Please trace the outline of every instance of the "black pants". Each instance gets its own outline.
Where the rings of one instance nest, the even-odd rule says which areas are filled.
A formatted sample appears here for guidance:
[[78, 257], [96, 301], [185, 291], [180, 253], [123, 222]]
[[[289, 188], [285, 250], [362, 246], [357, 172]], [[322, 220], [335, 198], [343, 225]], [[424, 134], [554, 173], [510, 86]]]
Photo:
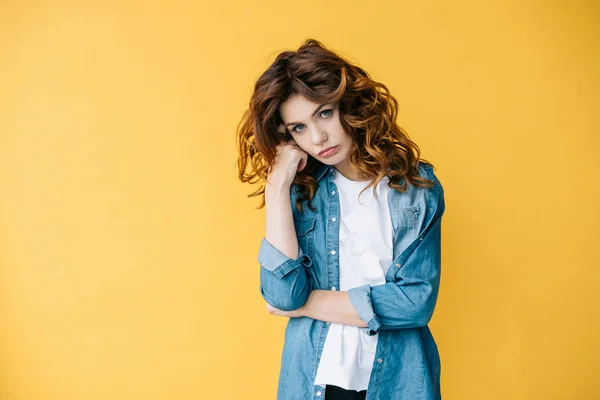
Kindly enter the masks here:
[[366, 390], [359, 391], [343, 389], [343, 388], [331, 385], [326, 385], [325, 400], [364, 400], [366, 397]]

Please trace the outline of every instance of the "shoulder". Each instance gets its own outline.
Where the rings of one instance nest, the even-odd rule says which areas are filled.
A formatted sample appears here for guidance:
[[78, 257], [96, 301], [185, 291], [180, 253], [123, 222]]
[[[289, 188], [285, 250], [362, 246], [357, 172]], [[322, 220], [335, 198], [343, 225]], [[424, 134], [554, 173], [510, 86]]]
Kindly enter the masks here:
[[434, 185], [433, 187], [429, 189], [432, 193], [438, 194], [443, 193], [443, 187], [441, 182], [435, 173], [435, 169], [431, 164], [421, 161], [420, 161], [417, 168], [420, 176], [431, 181], [433, 181]]
[[439, 216], [444, 213], [445, 206], [444, 189], [442, 184], [435, 172], [434, 168], [431, 164], [423, 162], [419, 162], [418, 168], [420, 176], [433, 182], [433, 186], [429, 188], [418, 188], [422, 193], [428, 209], [439, 211]]

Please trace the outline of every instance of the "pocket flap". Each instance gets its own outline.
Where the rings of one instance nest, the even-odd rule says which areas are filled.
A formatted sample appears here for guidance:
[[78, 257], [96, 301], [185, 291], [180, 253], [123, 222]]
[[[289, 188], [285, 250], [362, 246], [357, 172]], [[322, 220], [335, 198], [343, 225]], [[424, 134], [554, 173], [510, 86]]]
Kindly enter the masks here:
[[315, 225], [316, 221], [316, 218], [311, 218], [309, 219], [303, 219], [298, 221], [295, 227], [297, 235], [298, 236], [303, 236], [314, 230]]

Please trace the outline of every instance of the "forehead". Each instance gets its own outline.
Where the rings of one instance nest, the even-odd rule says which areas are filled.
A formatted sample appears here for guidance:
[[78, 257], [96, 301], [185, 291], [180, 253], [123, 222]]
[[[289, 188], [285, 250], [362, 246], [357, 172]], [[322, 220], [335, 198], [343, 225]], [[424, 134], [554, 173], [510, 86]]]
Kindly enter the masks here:
[[321, 105], [310, 101], [304, 97], [300, 95], [295, 95], [290, 97], [283, 103], [281, 105], [279, 109], [282, 119], [286, 122], [294, 120], [309, 119], [314, 111]]

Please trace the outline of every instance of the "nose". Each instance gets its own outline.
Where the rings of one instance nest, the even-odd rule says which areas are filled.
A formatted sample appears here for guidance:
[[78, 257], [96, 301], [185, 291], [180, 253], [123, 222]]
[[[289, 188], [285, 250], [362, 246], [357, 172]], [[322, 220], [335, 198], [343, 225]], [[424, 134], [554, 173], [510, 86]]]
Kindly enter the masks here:
[[327, 135], [323, 130], [318, 127], [316, 127], [311, 131], [311, 135], [313, 143], [313, 144], [318, 145], [322, 143], [327, 140]]

